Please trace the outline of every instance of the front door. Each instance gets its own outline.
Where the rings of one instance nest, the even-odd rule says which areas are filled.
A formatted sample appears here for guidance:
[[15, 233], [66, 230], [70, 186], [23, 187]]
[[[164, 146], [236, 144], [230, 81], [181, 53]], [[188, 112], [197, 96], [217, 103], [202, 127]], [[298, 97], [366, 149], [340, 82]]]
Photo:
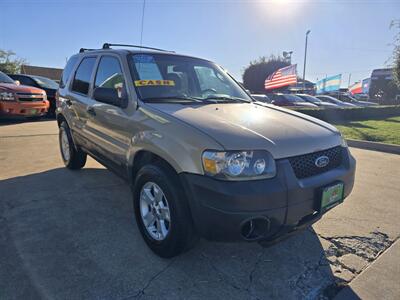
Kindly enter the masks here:
[[[126, 165], [127, 161], [126, 156], [130, 142], [131, 134], [129, 131], [130, 115], [130, 110], [113, 105], [97, 101], [93, 99], [94, 104], [87, 108], [93, 114], [88, 119], [87, 126], [94, 135], [94, 142], [103, 156], [114, 165], [118, 167]], [[126, 97], [126, 81], [122, 70], [120, 61], [117, 56], [109, 55], [103, 55], [100, 59], [94, 80], [93, 91], [99, 87], [104, 88], [115, 89], [120, 97]]]

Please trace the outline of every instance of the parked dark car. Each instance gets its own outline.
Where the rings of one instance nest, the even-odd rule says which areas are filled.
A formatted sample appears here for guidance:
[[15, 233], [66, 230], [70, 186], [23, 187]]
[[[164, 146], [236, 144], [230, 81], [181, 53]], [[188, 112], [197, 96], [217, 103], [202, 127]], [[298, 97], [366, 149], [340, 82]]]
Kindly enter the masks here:
[[272, 101], [271, 103], [278, 106], [283, 106], [302, 107], [312, 107], [316, 108], [318, 106], [308, 102], [297, 96], [292, 94], [285, 94], [277, 93], [275, 94], [268, 94], [268, 96]]
[[305, 94], [297, 94], [295, 95], [306, 101], [316, 105], [319, 107], [324, 108], [338, 108], [338, 105], [328, 102], [326, 102], [313, 96]]
[[17, 74], [8, 74], [8, 76], [15, 80], [17, 80], [23, 85], [35, 87], [45, 90], [47, 97], [48, 102], [49, 100], [50, 106], [47, 115], [51, 117], [55, 116], [56, 103], [55, 102], [55, 95], [57, 90], [59, 86], [57, 82], [45, 77], [33, 75]]
[[264, 94], [251, 94], [251, 97], [257, 101], [263, 102], [266, 103], [271, 103], [272, 100], [266, 95]]

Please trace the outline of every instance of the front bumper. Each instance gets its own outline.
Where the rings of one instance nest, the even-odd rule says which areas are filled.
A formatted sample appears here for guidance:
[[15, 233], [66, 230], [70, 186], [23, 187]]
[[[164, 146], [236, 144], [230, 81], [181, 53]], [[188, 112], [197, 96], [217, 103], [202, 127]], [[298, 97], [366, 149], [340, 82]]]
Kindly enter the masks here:
[[[277, 175], [271, 179], [248, 181], [221, 181], [206, 176], [184, 173], [180, 174], [189, 203], [195, 228], [202, 237], [210, 240], [235, 241], [240, 239], [273, 241], [281, 238], [288, 233], [304, 228], [321, 218], [324, 212], [320, 211], [320, 196], [319, 192], [321, 188], [335, 182], [340, 181], [344, 183], [344, 198], [351, 193], [353, 187], [355, 174], [355, 160], [346, 148], [343, 155], [343, 161], [339, 167], [318, 175], [302, 179], [297, 179], [288, 160], [284, 159], [276, 161]], [[245, 238], [243, 232], [248, 221], [254, 219], [264, 223], [263, 232], [254, 238]]]
[[7, 116], [39, 116], [43, 115], [47, 113], [49, 107], [49, 103], [46, 99], [42, 101], [29, 102], [7, 101], [0, 101], [0, 115]]

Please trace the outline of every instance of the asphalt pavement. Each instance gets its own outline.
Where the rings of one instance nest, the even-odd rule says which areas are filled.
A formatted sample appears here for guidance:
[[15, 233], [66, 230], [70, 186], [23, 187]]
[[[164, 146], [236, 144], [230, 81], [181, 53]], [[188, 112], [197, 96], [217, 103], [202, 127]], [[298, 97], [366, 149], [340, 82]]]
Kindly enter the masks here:
[[[311, 228], [272, 247], [264, 248], [256, 243], [217, 243], [201, 240], [194, 249], [174, 259], [166, 260], [156, 256], [145, 246], [134, 221], [131, 193], [128, 184], [90, 158], [82, 171], [70, 171], [63, 167], [58, 148], [57, 126], [55, 121], [32, 122], [0, 122], [0, 299], [237, 299], [315, 299], [332, 298], [348, 283], [354, 298], [363, 294], [351, 285], [383, 258], [400, 235], [400, 156], [365, 150], [351, 149], [358, 162], [354, 192], [344, 203], [329, 212]], [[398, 256], [392, 254], [389, 264], [399, 264]], [[387, 296], [400, 297], [397, 289]], [[384, 276], [374, 276], [374, 281], [384, 280]]]

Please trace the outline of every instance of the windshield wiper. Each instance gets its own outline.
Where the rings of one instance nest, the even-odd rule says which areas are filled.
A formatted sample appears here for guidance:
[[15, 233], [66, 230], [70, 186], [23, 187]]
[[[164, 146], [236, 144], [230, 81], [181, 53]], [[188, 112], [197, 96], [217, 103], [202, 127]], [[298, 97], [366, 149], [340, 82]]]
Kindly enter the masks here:
[[203, 102], [201, 99], [188, 96], [166, 96], [162, 97], [154, 97], [144, 98], [143, 101], [148, 102], [171, 102], [169, 101], [163, 101], [166, 100], [177, 100], [179, 101], [177, 102], [182, 102], [178, 100], [180, 100], [181, 100], [193, 102]]
[[252, 101], [241, 98], [226, 96], [209, 96], [204, 99], [204, 100], [208, 101], [213, 100], [223, 100], [227, 101], [242, 102], [250, 103]]

